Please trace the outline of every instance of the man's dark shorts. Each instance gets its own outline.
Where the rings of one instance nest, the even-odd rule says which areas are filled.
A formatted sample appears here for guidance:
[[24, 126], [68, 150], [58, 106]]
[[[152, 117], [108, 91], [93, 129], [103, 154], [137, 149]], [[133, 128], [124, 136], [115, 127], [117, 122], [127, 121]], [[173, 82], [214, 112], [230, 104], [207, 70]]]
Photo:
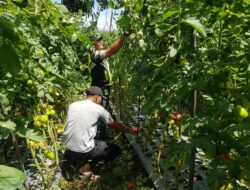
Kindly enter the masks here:
[[70, 179], [78, 172], [79, 168], [85, 164], [86, 163], [90, 163], [91, 167], [93, 167], [97, 165], [101, 162], [105, 163], [113, 161], [116, 157], [120, 155], [121, 151], [119, 147], [119, 146], [111, 143], [109, 144], [105, 143], [107, 142], [95, 140], [95, 147], [90, 151], [86, 153], [82, 153], [76, 152], [70, 150], [66, 150], [64, 156], [62, 167], [62, 173], [65, 179]]

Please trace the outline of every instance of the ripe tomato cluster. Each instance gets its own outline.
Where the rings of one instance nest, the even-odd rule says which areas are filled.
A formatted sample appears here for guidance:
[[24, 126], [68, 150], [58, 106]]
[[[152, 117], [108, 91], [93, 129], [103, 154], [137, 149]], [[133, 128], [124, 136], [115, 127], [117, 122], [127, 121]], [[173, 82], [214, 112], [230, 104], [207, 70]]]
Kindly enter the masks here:
[[169, 115], [169, 124], [174, 124], [176, 122], [180, 122], [181, 121], [183, 117], [182, 114], [178, 113], [176, 115], [172, 114]]

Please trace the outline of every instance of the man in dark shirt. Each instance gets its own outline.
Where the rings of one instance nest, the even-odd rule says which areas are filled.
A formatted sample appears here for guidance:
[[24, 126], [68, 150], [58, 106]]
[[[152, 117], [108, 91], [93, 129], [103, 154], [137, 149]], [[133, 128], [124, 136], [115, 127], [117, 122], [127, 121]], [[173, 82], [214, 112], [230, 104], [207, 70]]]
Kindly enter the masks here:
[[[130, 30], [126, 32], [121, 36], [111, 45], [106, 49], [104, 49], [103, 37], [100, 36], [93, 39], [93, 36], [92, 38], [93, 44], [93, 48], [90, 49], [91, 53], [91, 64], [90, 66], [92, 82], [91, 81], [91, 86], [96, 86], [100, 87], [103, 91], [105, 98], [103, 102], [103, 107], [109, 111], [110, 112], [112, 112], [109, 106], [110, 90], [110, 83], [112, 82], [112, 78], [110, 73], [109, 64], [106, 58], [108, 58], [115, 54], [121, 48], [127, 37], [131, 34], [132, 30]], [[104, 123], [100, 123], [98, 127], [98, 134], [95, 138], [102, 140], [106, 138], [107, 138], [106, 127]]]
[[111, 74], [110, 73], [109, 64], [106, 58], [108, 58], [115, 54], [122, 46], [125, 40], [131, 33], [131, 31], [127, 31], [124, 35], [120, 37], [111, 45], [106, 49], [104, 49], [104, 44], [103, 39], [102, 37], [98, 37], [95, 39], [93, 41], [94, 48], [91, 51], [91, 61], [92, 61], [90, 66], [91, 72], [92, 81], [91, 86], [96, 86], [100, 87], [104, 91], [104, 95], [107, 99], [104, 106], [107, 110], [109, 102], [110, 87], [110, 84], [112, 80]]

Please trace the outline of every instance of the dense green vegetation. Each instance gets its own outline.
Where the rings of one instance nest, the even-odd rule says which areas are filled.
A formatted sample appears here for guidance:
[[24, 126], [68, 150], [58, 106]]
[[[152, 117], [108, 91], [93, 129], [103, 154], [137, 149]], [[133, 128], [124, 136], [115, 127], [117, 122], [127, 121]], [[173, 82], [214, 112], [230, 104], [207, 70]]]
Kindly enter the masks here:
[[[139, 101], [143, 105], [141, 112], [150, 117], [150, 124], [141, 130], [152, 136], [151, 132], [158, 122], [162, 122], [167, 131], [170, 126], [177, 132], [176, 139], [183, 135], [190, 137], [190, 143], [182, 143], [169, 148], [168, 164], [180, 161], [192, 165], [196, 156], [196, 148], [201, 149], [205, 154], [204, 158], [210, 169], [208, 184], [211, 189], [228, 189], [232, 186], [236, 189], [248, 189], [250, 178], [250, 149], [249, 132], [250, 86], [249, 81], [250, 69], [249, 64], [250, 50], [249, 43], [250, 39], [249, 22], [250, 0], [231, 0], [227, 1], [199, 0], [158, 1], [154, 0], [103, 1], [102, 8], [125, 8], [116, 24], [120, 30], [133, 29], [133, 33], [119, 53], [110, 59], [114, 80], [113, 91], [115, 104], [119, 107], [121, 116], [126, 119], [126, 107]], [[65, 113], [68, 103], [81, 96], [90, 81], [88, 71], [89, 57], [85, 46], [90, 43], [87, 35], [98, 33], [94, 22], [87, 27], [82, 15], [90, 15], [93, 8], [93, 0], [81, 5], [79, 12], [71, 13], [64, 6], [45, 0], [7, 0], [0, 3], [0, 139], [22, 138], [31, 152], [37, 168], [43, 177], [43, 188], [49, 189], [60, 160], [59, 154], [64, 150], [57, 140], [57, 135], [62, 133], [65, 120]], [[0, 185], [19, 188], [25, 179], [24, 173], [20, 172], [20, 177], [6, 182], [2, 176], [6, 176], [7, 165], [1, 152], [1, 158]], [[168, 121], [169, 114], [182, 114], [183, 118], [180, 122]], [[118, 36], [120, 32], [116, 31], [112, 35], [105, 34], [106, 44], [114, 40], [114, 36]], [[44, 155], [51, 160], [52, 164], [48, 167], [43, 161]], [[24, 169], [20, 163], [19, 170]], [[18, 158], [22, 164], [22, 157]]]
[[[122, 27], [132, 27], [135, 31], [120, 58], [114, 60], [114, 71], [119, 82], [116, 86], [118, 94], [123, 101], [121, 105], [131, 100], [128, 104], [132, 102], [136, 103], [139, 100], [131, 97], [140, 97], [143, 106], [141, 111], [151, 117], [151, 125], [146, 128], [150, 131], [156, 126], [154, 120], [159, 121], [158, 111], [163, 113], [165, 118], [170, 114], [182, 113], [183, 119], [182, 124], [173, 124], [177, 131], [181, 127], [183, 135], [190, 136], [191, 144], [181, 144], [169, 151], [174, 153], [175, 162], [179, 159], [191, 164], [194, 159], [194, 148], [201, 148], [205, 153], [205, 158], [209, 160], [209, 166], [211, 170], [208, 180], [210, 189], [217, 189], [230, 183], [236, 186], [237, 180], [249, 181], [249, 142], [249, 96], [250, 92], [249, 79], [249, 1], [195, 1], [191, 0], [167, 1], [156, 1], [152, 0], [142, 1], [138, 0], [134, 2], [129, 1], [124, 4], [125, 14], [116, 23]], [[241, 183], [242, 187], [244, 189], [245, 184]], [[169, 157], [170, 163], [173, 158]]]

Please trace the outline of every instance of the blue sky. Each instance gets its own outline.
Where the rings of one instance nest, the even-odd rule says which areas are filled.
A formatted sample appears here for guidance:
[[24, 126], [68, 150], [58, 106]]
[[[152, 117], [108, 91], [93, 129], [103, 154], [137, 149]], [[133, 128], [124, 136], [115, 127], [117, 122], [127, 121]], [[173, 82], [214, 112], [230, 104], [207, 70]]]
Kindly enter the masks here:
[[[109, 30], [110, 20], [112, 10], [114, 14], [115, 13], [120, 13], [120, 10], [116, 10], [109, 9], [105, 10], [101, 12], [99, 17], [98, 20], [97, 25], [98, 29], [103, 30]], [[113, 19], [112, 25], [112, 29], [117, 29], [116, 25]], [[61, 3], [61, 0], [50, 0], [53, 2]], [[95, 0], [95, 10], [97, 10], [98, 4]]]

